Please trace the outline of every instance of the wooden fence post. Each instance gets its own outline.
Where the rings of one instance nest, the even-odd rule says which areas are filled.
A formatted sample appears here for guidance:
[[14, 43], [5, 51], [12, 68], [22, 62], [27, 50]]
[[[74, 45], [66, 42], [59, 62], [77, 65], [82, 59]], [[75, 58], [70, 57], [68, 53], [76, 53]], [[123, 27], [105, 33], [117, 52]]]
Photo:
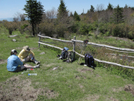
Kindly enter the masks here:
[[[40, 36], [39, 37], [39, 43], [41, 39], [41, 37]], [[40, 35], [41, 35], [41, 32], [39, 32], [39, 35]], [[39, 44], [39, 49], [40, 47], [40, 43]]]
[[[75, 41], [73, 41], [73, 57], [74, 55], [73, 59], [75, 60]], [[74, 36], [74, 40], [76, 40], [76, 36]]]

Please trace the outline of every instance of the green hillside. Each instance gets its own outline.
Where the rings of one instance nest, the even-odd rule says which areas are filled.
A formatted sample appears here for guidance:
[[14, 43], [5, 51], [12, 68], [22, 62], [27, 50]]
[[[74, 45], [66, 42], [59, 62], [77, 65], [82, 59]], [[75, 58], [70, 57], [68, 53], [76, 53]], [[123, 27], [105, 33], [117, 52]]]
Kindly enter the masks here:
[[[3, 101], [9, 100], [14, 101], [18, 100], [27, 101], [133, 101], [134, 95], [134, 80], [131, 76], [124, 72], [120, 72], [120, 70], [117, 70], [108, 65], [97, 63], [95, 70], [91, 68], [79, 65], [77, 59], [72, 63], [67, 63], [60, 60], [56, 57], [60, 52], [59, 50], [48, 47], [41, 45], [40, 49], [38, 46], [38, 37], [32, 37], [26, 34], [21, 34], [17, 31], [13, 32], [13, 35], [18, 35], [15, 37], [9, 37], [8, 31], [6, 29], [2, 28], [0, 30], [0, 75], [1, 73], [0, 80], [0, 100]], [[41, 61], [41, 67], [37, 69], [24, 71], [15, 73], [9, 72], [7, 71], [6, 66], [6, 60], [9, 56], [10, 54], [10, 50], [14, 48], [15, 49], [16, 49], [19, 53], [22, 48], [22, 47], [26, 45], [30, 45], [29, 46], [34, 52], [37, 60]], [[37, 76], [28, 76], [28, 73], [37, 73]], [[16, 42], [13, 41], [13, 39], [16, 39]], [[29, 64], [34, 65], [33, 63], [29, 63]], [[124, 71], [126, 70], [125, 68]], [[24, 72], [23, 74], [21, 73]]]

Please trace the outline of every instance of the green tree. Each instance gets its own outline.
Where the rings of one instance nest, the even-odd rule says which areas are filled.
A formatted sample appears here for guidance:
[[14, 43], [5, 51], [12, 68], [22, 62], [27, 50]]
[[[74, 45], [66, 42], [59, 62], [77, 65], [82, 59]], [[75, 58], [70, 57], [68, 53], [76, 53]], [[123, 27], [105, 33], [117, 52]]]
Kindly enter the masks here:
[[75, 22], [76, 21], [80, 21], [80, 18], [76, 11], [75, 10], [74, 17]]
[[127, 3], [124, 8], [128, 8], [128, 7]]
[[113, 6], [109, 3], [108, 8], [107, 6], [107, 10], [113, 10]]
[[95, 10], [93, 6], [91, 4], [90, 12], [94, 12]]
[[63, 0], [60, 0], [60, 4], [58, 9], [57, 18], [59, 18], [60, 19], [68, 16], [68, 10], [67, 12], [65, 4]]
[[70, 14], [70, 17], [73, 17], [72, 11]]
[[24, 9], [28, 18], [29, 18], [29, 21], [32, 26], [33, 36], [35, 36], [35, 29], [37, 25], [41, 22], [43, 13], [44, 12], [43, 5], [41, 5], [41, 2], [37, 2], [37, 0], [28, 0], [25, 2], [27, 2], [25, 6], [24, 5]]
[[114, 9], [114, 11], [112, 19], [113, 22], [119, 24], [117, 23], [121, 23], [124, 22], [123, 9], [119, 7], [119, 6], [118, 4], [117, 8]]

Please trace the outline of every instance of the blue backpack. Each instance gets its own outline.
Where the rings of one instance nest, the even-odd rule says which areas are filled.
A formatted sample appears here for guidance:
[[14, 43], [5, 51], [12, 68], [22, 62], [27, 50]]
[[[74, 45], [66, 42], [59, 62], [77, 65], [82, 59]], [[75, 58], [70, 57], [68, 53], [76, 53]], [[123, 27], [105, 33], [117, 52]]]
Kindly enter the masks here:
[[85, 56], [85, 63], [88, 67], [92, 67], [94, 70], [94, 59], [92, 55], [88, 53], [86, 53]]
[[66, 47], [64, 47], [61, 53], [60, 58], [61, 59], [66, 59], [68, 55], [68, 50], [70, 50]]

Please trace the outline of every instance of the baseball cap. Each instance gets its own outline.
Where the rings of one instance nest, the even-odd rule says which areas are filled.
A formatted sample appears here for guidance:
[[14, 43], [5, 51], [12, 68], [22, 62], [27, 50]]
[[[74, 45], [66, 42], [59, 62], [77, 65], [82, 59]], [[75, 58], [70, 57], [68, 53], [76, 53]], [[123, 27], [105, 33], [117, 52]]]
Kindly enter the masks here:
[[14, 49], [12, 49], [11, 52], [14, 53], [19, 53]]

